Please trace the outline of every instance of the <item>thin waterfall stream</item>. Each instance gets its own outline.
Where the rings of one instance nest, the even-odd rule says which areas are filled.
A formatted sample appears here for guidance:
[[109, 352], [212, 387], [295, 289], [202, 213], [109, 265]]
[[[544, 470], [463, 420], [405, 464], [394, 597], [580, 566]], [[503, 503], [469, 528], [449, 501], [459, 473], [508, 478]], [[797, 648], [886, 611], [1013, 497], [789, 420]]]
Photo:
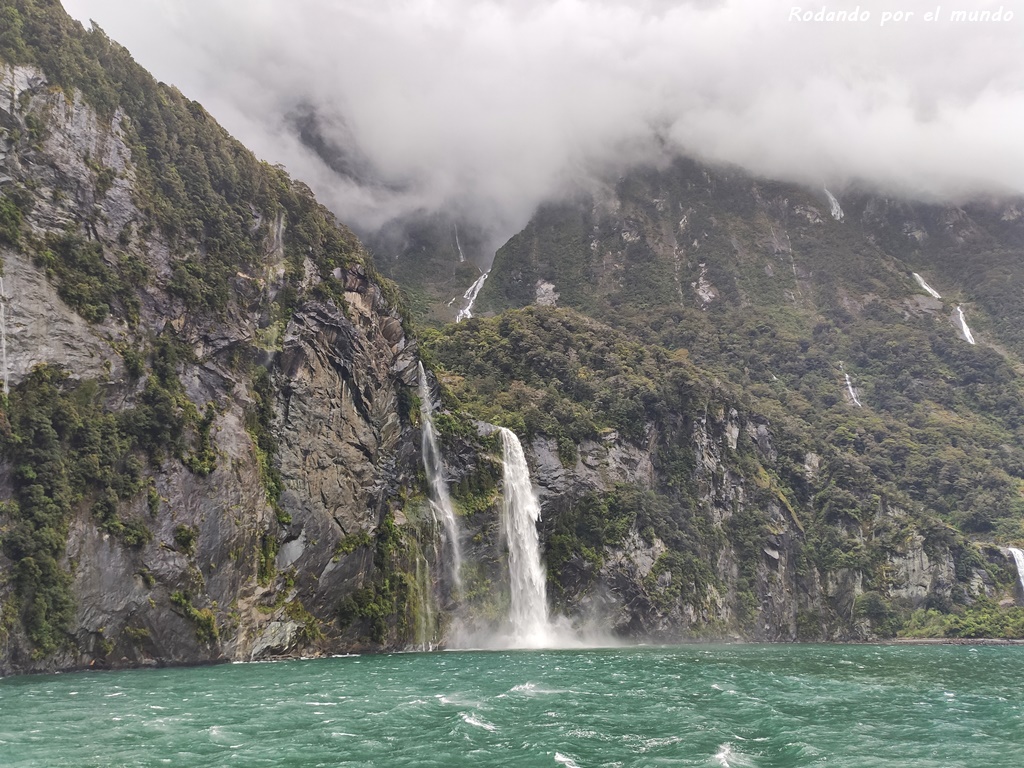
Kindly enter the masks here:
[[975, 345], [975, 340], [971, 331], [967, 324], [965, 316], [961, 306], [958, 306], [956, 310], [958, 314], [958, 318], [962, 333], [966, 341], [971, 345]]
[[458, 324], [464, 320], [472, 318], [472, 310], [476, 300], [483, 286], [489, 275], [490, 269], [480, 275], [477, 279], [467, 290], [462, 297], [466, 303], [464, 307], [457, 313], [455, 321]]
[[0, 274], [0, 364], [2, 364], [3, 384], [3, 393], [5, 397], [9, 395], [9, 369], [7, 356], [6, 311], [7, 297], [3, 278]]
[[942, 297], [937, 291], [928, 284], [920, 274], [913, 272], [912, 275], [922, 289], [934, 298], [937, 299], [941, 299]]
[[433, 419], [433, 409], [430, 388], [423, 365], [419, 362], [419, 391], [421, 410], [421, 446], [425, 470], [430, 491], [430, 506], [435, 519], [441, 522], [445, 546], [443, 551], [446, 573], [452, 601], [457, 603], [463, 593], [461, 576], [462, 562], [462, 553], [459, 526], [444, 474], [444, 469]]

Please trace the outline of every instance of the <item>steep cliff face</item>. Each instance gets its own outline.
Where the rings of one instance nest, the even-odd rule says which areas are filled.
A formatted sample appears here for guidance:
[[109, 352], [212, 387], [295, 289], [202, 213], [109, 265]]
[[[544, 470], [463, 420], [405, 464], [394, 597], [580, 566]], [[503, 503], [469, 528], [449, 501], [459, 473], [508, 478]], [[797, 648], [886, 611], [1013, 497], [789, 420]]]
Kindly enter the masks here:
[[[196, 304], [181, 288], [182, 266], [209, 257], [210, 239], [172, 239], [153, 217], [151, 190], [139, 180], [142, 145], [132, 117], [119, 107], [107, 119], [76, 89], [58, 88], [34, 65], [1, 65], [0, 72], [0, 190], [11, 224], [0, 244], [3, 267], [4, 375], [12, 392], [5, 402], [0, 555], [0, 674], [67, 667], [247, 659], [298, 649], [347, 650], [357, 636], [343, 637], [337, 623], [338, 602], [374, 578], [373, 538], [415, 474], [407, 468], [414, 447], [405, 388], [415, 384], [415, 357], [398, 312], [366, 267], [351, 236], [341, 232], [341, 253], [309, 237], [309, 226], [337, 226], [280, 172], [253, 165], [262, 185], [278, 185], [277, 197], [239, 200], [231, 206], [255, 254], [225, 278], [226, 298], [214, 311]], [[84, 437], [97, 422], [122, 453], [111, 459]], [[240, 152], [217, 127], [213, 139]], [[44, 390], [59, 408], [34, 400]], [[37, 476], [42, 467], [59, 479]]]

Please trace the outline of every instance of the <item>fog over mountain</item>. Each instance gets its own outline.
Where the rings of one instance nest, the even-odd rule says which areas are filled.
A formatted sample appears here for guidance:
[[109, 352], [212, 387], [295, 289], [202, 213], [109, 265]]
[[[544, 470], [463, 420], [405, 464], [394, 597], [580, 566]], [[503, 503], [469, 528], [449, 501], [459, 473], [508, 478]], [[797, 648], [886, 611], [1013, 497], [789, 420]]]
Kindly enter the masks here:
[[[595, 172], [614, 173], [636, 162], [676, 153], [739, 164], [756, 173], [838, 189], [857, 178], [894, 193], [947, 201], [978, 193], [1024, 191], [1024, 7], [1015, 2], [971, 2], [970, 10], [1003, 10], [1000, 21], [952, 21], [952, 6], [937, 11], [934, 0], [803, 6], [766, 0], [529, 0], [298, 0], [294, 2], [206, 0], [63, 0], [67, 11], [87, 23], [90, 18], [131, 50], [139, 62], [201, 104], [261, 156], [306, 180], [340, 217], [366, 229], [413, 210], [443, 210], [480, 223], [500, 242], [523, 226], [538, 202], [563, 192]], [[856, 21], [802, 21], [806, 14], [857, 10]], [[915, 14], [897, 22], [895, 10]]]

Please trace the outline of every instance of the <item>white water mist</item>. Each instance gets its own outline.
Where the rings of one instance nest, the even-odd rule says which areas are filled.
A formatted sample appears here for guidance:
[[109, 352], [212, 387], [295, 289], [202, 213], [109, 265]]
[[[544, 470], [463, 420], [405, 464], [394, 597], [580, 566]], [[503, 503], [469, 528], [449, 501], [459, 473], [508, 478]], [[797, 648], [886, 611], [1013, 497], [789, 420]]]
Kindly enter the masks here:
[[509, 619], [511, 626], [511, 645], [521, 647], [545, 647], [554, 641], [554, 633], [549, 618], [546, 591], [546, 573], [541, 557], [537, 525], [541, 514], [539, 502], [533, 490], [523, 448], [517, 436], [508, 429], [501, 428], [503, 452], [503, 486], [502, 522], [509, 549], [509, 565], [511, 600]]
[[463, 594], [461, 577], [462, 555], [459, 525], [444, 476], [444, 469], [433, 420], [433, 411], [430, 388], [423, 365], [419, 363], [419, 393], [421, 404], [421, 445], [423, 460], [431, 495], [430, 503], [435, 519], [441, 523], [445, 541], [445, 571], [453, 601], [458, 601]]

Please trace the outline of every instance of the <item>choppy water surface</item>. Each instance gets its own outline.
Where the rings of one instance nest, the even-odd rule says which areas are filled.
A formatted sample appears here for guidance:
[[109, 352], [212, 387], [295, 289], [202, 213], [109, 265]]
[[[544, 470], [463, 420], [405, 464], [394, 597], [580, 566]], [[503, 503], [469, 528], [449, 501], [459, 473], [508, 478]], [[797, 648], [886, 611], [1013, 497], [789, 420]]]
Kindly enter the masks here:
[[717, 766], [1024, 767], [1024, 647], [690, 646], [572, 651], [461, 652], [340, 658], [330, 660], [17, 678], [0, 681], [0, 766], [18, 766], [465, 766]]

